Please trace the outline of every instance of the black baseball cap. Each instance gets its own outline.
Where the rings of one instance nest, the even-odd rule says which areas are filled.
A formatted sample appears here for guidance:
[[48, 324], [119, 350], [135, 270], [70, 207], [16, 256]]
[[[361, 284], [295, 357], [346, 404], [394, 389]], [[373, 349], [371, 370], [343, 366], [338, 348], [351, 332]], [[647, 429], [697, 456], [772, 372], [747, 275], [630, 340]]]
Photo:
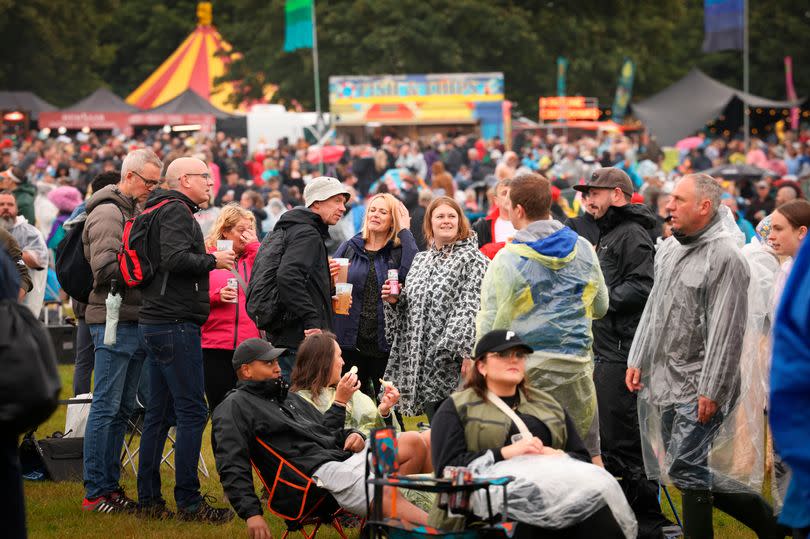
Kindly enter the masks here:
[[514, 331], [508, 330], [494, 330], [487, 333], [480, 339], [476, 345], [474, 353], [475, 359], [482, 359], [487, 353], [494, 352], [499, 352], [514, 348], [520, 348], [528, 354], [532, 353], [533, 349], [524, 342]]
[[619, 187], [627, 196], [632, 196], [634, 192], [634, 187], [632, 181], [625, 171], [614, 167], [606, 167], [594, 171], [591, 176], [590, 181], [583, 185], [575, 185], [572, 189], [585, 193], [594, 188], [601, 189], [613, 189]]
[[269, 363], [275, 361], [287, 349], [280, 348], [276, 348], [268, 341], [258, 338], [250, 338], [241, 343], [235, 351], [232, 360], [232, 366], [234, 370], [238, 370], [243, 364], [247, 364], [256, 361], [263, 361]]

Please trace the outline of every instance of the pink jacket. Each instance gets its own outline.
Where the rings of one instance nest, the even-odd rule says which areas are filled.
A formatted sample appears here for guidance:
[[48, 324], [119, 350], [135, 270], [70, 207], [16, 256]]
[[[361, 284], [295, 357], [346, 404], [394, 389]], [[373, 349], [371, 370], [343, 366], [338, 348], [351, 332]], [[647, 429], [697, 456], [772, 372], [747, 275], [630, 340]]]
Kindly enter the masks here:
[[[227, 287], [227, 280], [235, 277], [231, 271], [222, 269], [213, 269], [209, 275], [209, 295], [211, 308], [209, 317], [202, 328], [202, 348], [208, 348], [234, 350], [240, 343], [249, 338], [260, 337], [259, 332], [255, 324], [248, 316], [246, 309], [246, 302], [245, 293], [240, 284], [238, 288], [238, 303], [223, 302], [220, 297], [220, 289]], [[249, 282], [253, 264], [260, 245], [258, 241], [245, 246], [244, 254], [237, 260], [236, 268], [246, 284]], [[216, 249], [209, 249], [210, 253]]]

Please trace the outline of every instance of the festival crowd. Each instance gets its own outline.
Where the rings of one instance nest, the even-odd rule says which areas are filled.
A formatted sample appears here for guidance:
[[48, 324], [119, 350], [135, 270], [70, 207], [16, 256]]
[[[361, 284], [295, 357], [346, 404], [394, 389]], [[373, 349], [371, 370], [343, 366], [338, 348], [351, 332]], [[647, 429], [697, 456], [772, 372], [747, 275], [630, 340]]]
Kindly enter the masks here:
[[[810, 210], [802, 180], [810, 175], [810, 129], [749, 143], [698, 134], [688, 146], [663, 150], [647, 135], [598, 132], [584, 137], [519, 132], [509, 150], [503, 141], [453, 133], [416, 141], [391, 135], [349, 147], [325, 164], [304, 141], [272, 147], [263, 141], [249, 154], [246, 139], [144, 132], [133, 138], [81, 132], [72, 137], [33, 131], [0, 141], [0, 226], [6, 298], [24, 303], [38, 318], [46, 303], [70, 301], [77, 330], [73, 393], [93, 395], [84, 438], [84, 511], [213, 523], [244, 519], [250, 538], [270, 538], [263, 505], [282, 515], [293, 515], [300, 501], [269, 486], [286, 465], [299, 469], [348, 512], [365, 518], [367, 440], [372, 429], [392, 425], [398, 436], [400, 473], [444, 475], [462, 466], [478, 477], [516, 476], [507, 501], [519, 537], [661, 537], [673, 531], [659, 504], [659, 485], [678, 487], [682, 495], [682, 529], [687, 538], [713, 538], [713, 507], [726, 512], [763, 538], [807, 537], [810, 515], [807, 408], [810, 401], [807, 319], [807, 269]], [[401, 497], [386, 487], [381, 502], [383, 515], [446, 529], [462, 529], [486, 517], [486, 503], [458, 517], [433, 498]], [[129, 419], [144, 407], [135, 502], [120, 486], [121, 453]], [[229, 509], [200, 493], [198, 461], [209, 419], [217, 469]], [[174, 510], [166, 502], [159, 472], [168, 435], [174, 439]], [[9, 509], [12, 535], [25, 536], [22, 503]], [[749, 165], [761, 171], [709, 175], [701, 172], [720, 165]], [[4, 440], [4, 466], [14, 471], [16, 436]], [[418, 431], [406, 431], [404, 417], [426, 414], [428, 423]], [[271, 483], [258, 493], [252, 470]], [[772, 504], [761, 495], [770, 482]], [[23, 496], [19, 472], [14, 495]]]

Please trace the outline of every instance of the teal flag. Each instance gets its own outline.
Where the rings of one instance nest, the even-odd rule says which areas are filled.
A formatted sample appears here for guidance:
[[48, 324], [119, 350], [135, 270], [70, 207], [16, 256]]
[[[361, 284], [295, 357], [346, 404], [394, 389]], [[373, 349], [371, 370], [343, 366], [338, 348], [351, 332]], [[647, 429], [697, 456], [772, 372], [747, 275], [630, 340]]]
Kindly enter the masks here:
[[285, 5], [285, 19], [286, 23], [285, 34], [284, 51], [288, 52], [303, 48], [312, 48], [313, 44], [313, 19], [312, 15], [313, 7], [313, 0], [286, 0]]
[[625, 58], [618, 81], [614, 102], [612, 108], [612, 117], [613, 121], [620, 123], [623, 119], [626, 113], [632, 93], [632, 88], [634, 80], [635, 70], [635, 66], [632, 60]]
[[566, 59], [560, 56], [557, 60], [557, 92], [558, 96], [562, 97], [566, 95], [566, 79], [567, 67], [568, 63]]

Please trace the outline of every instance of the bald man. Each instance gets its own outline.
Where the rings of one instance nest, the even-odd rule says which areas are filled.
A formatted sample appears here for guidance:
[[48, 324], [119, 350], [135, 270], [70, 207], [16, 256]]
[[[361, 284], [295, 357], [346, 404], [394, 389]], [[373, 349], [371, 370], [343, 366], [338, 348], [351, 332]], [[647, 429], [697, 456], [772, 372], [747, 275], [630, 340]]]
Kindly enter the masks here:
[[175, 160], [168, 166], [165, 176], [166, 189], [155, 189], [147, 201], [145, 210], [164, 204], [152, 211], [147, 242], [152, 265], [157, 268], [153, 279], [142, 287], [142, 304], [139, 321], [139, 331], [148, 353], [147, 373], [150, 388], [140, 448], [140, 461], [137, 480], [140, 508], [144, 515], [162, 519], [171, 517], [161, 493], [160, 464], [169, 426], [176, 425], [175, 461], [176, 486], [174, 490], [179, 520], [224, 523], [234, 517], [230, 510], [211, 507], [201, 496], [197, 467], [203, 432], [207, 419], [207, 407], [204, 397], [203, 367], [200, 328], [209, 315], [209, 272], [214, 269], [229, 269], [233, 267], [235, 253], [231, 250], [207, 254], [201, 229], [193, 215], [210, 198], [213, 181], [207, 165], [199, 159], [184, 157]]
[[798, 194], [797, 190], [794, 186], [790, 185], [784, 185], [777, 190], [775, 201], [775, 207], [777, 208], [782, 205], [798, 198]]

